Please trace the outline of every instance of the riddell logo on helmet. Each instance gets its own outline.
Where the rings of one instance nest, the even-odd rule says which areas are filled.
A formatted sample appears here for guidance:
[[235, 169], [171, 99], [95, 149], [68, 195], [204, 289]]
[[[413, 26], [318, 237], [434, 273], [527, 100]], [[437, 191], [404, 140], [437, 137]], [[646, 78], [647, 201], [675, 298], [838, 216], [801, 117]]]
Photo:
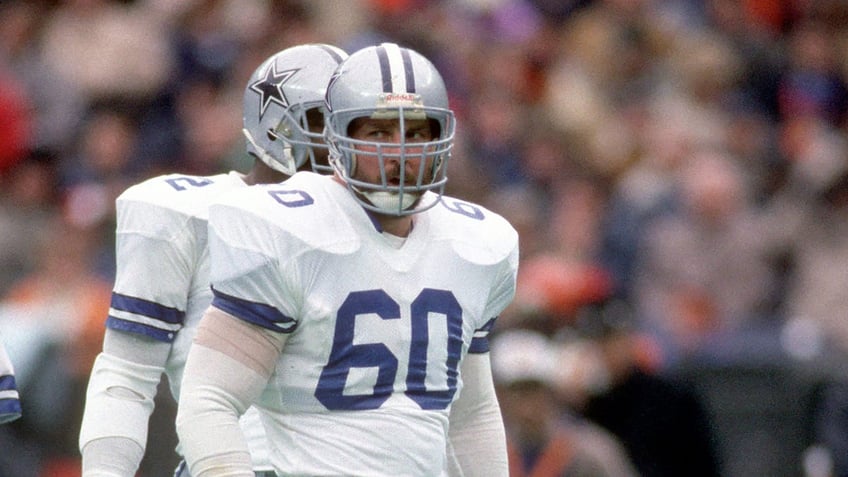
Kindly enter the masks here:
[[378, 107], [417, 106], [422, 106], [421, 96], [419, 94], [405, 93], [385, 93], [380, 95], [378, 102]]

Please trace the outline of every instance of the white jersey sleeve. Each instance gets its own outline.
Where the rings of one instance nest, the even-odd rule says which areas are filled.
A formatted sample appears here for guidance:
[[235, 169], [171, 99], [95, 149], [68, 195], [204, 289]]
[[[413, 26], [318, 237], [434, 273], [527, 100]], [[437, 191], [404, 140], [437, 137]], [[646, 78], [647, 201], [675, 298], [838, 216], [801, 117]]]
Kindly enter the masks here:
[[0, 342], [0, 424], [16, 420], [21, 417], [22, 411], [19, 394], [16, 383], [14, 369], [1, 339]]
[[209, 220], [212, 281], [215, 306], [241, 319], [276, 332], [289, 334], [275, 370], [258, 404], [272, 446], [272, 460], [279, 473], [305, 475], [443, 475], [446, 467], [448, 412], [461, 387], [460, 364], [469, 351], [486, 352], [488, 331], [514, 294], [518, 247], [516, 232], [504, 219], [482, 207], [455, 199], [416, 215], [414, 230], [400, 248], [393, 247], [343, 186], [329, 178], [301, 172], [285, 183], [236, 191], [211, 207]]
[[150, 179], [130, 188], [118, 197], [116, 204], [117, 214], [116, 244], [117, 262], [116, 278], [106, 327], [144, 335], [160, 341], [171, 342], [184, 323], [187, 313], [193, 313], [192, 303], [199, 303], [197, 316], [201, 315], [211, 298], [207, 283], [197, 279], [209, 276], [203, 270], [207, 245], [206, 223], [209, 202], [224, 190], [246, 185], [234, 175], [223, 175], [204, 177], [171, 174]]

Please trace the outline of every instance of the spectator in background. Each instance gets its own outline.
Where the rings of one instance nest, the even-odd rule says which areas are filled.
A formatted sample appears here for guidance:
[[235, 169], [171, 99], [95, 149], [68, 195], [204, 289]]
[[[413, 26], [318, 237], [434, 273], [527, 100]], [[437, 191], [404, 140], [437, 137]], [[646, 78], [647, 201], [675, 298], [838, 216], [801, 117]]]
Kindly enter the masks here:
[[778, 83], [778, 103], [782, 118], [788, 120], [793, 117], [805, 115], [815, 116], [836, 127], [845, 121], [848, 110], [848, 88], [845, 83], [844, 72], [840, 71], [839, 44], [833, 41], [833, 28], [822, 19], [810, 18], [796, 24], [787, 34], [787, 56], [788, 64]]
[[812, 449], [819, 449], [819, 458], [823, 457], [832, 477], [848, 477], [848, 379], [844, 377], [828, 384], [823, 388], [819, 405], [814, 414], [813, 439], [816, 446]]
[[822, 388], [815, 412], [811, 435], [818, 446], [818, 458], [825, 458], [832, 467], [832, 475], [836, 477], [848, 476], [848, 379], [844, 372], [844, 362], [848, 353], [848, 324], [845, 318], [848, 307], [848, 294], [844, 285], [848, 277], [848, 179], [848, 140], [827, 119], [817, 114], [799, 114], [784, 123], [781, 144], [788, 158], [789, 170], [787, 181], [764, 211], [764, 238], [771, 253], [785, 257], [788, 264], [779, 312], [785, 323], [781, 338], [788, 354], [801, 362], [813, 362], [823, 369], [832, 368], [835, 372]]
[[625, 477], [638, 475], [620, 443], [613, 435], [563, 406], [557, 392], [556, 371], [559, 366], [557, 348], [545, 335], [527, 329], [511, 328], [494, 337], [491, 347], [493, 374], [507, 432], [510, 477], [536, 476], [555, 477]]
[[156, 2], [120, 2], [108, 0], [68, 0], [60, 3], [50, 11], [42, 32], [41, 55], [56, 71], [61, 78], [80, 91], [88, 101], [99, 101], [106, 98], [120, 97], [144, 100], [152, 98], [165, 84], [172, 69], [172, 57], [170, 53], [165, 19], [152, 7]]
[[4, 74], [3, 68], [0, 64], [0, 176], [4, 175], [18, 163], [24, 159], [30, 148], [31, 134], [31, 122], [29, 107], [29, 101], [25, 94], [25, 90], [13, 75]]
[[39, 254], [38, 240], [33, 239], [43, 235], [51, 222], [59, 212], [57, 186], [55, 167], [56, 158], [41, 153], [31, 153], [4, 175], [0, 175], [0, 228], [3, 232], [0, 236], [0, 296], [4, 296], [12, 284], [35, 269]]
[[620, 439], [639, 474], [644, 477], [688, 476], [715, 477], [720, 475], [720, 464], [709, 416], [699, 395], [684, 383], [657, 373], [645, 355], [645, 343], [636, 328], [635, 320], [628, 304], [617, 300], [608, 300], [581, 307], [574, 328], [596, 347], [598, 362], [587, 363], [586, 367], [595, 369], [596, 377], [582, 381], [594, 384], [585, 394], [585, 400], [579, 410], [585, 417], [602, 426]]
[[238, 145], [242, 143], [240, 116], [241, 100], [222, 84], [207, 76], [195, 78], [191, 81], [183, 84], [176, 96], [176, 118], [181, 126], [181, 148], [178, 160], [180, 172], [195, 175], [212, 175], [219, 170], [223, 161], [232, 158]]
[[609, 295], [611, 291], [611, 283], [609, 275], [604, 269], [591, 262], [581, 261], [570, 261], [554, 254], [546, 253], [532, 256], [524, 260], [519, 270], [517, 290], [515, 299], [505, 311], [499, 322], [500, 326], [530, 328], [549, 336], [554, 336], [563, 328], [573, 324], [576, 312], [580, 307]]
[[[48, 2], [15, 0], [0, 1], [0, 70], [8, 74], [22, 87], [25, 98], [25, 113], [28, 117], [28, 136], [24, 147], [29, 151], [38, 151], [48, 154], [55, 154], [64, 150], [73, 142], [78, 123], [85, 107], [85, 99], [76, 85], [60, 75], [55, 64], [42, 53], [41, 44], [45, 31], [44, 25], [51, 18]], [[7, 115], [12, 110], [3, 110]]]
[[817, 328], [828, 345], [811, 350], [807, 357], [828, 356], [827, 349], [832, 348], [843, 356], [848, 354], [848, 323], [845, 319], [845, 312], [848, 308], [848, 290], [844, 285], [848, 277], [848, 223], [848, 139], [824, 119], [816, 115], [799, 115], [783, 125], [781, 143], [789, 164], [789, 175], [786, 182], [763, 211], [761, 239], [765, 252], [774, 256], [784, 256], [789, 264], [784, 281], [786, 287], [779, 303], [779, 314], [788, 323], [806, 323]]
[[646, 325], [654, 328], [664, 345], [670, 362], [702, 353], [711, 338], [751, 327], [758, 322], [771, 294], [773, 277], [761, 245], [762, 236], [756, 225], [755, 214], [745, 177], [732, 157], [720, 150], [706, 148], [695, 150], [679, 170], [677, 198], [679, 206], [676, 210], [655, 220], [644, 230], [639, 253], [635, 288], [636, 312]]
[[145, 152], [138, 149], [139, 136], [138, 123], [129, 105], [111, 101], [100, 104], [93, 104], [82, 126], [77, 145], [63, 155], [59, 175], [59, 185], [62, 196], [62, 215], [72, 224], [82, 229], [90, 229], [98, 241], [109, 246], [95, 249], [93, 259], [98, 273], [108, 280], [114, 275], [114, 242], [111, 238], [113, 234], [115, 209], [114, 204], [116, 198], [140, 172], [136, 170], [139, 156]]

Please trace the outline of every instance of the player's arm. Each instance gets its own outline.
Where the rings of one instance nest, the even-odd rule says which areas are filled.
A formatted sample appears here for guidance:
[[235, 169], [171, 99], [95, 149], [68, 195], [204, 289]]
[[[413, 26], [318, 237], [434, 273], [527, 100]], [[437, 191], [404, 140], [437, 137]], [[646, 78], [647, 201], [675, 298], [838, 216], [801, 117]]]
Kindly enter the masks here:
[[105, 332], [103, 350], [95, 361], [89, 380], [85, 408], [80, 435], [80, 447], [83, 459], [83, 473], [84, 477], [134, 475], [143, 457], [147, 439], [148, 421], [154, 407], [154, 400], [171, 344], [142, 336], [108, 328]]
[[116, 241], [117, 271], [102, 350], [95, 361], [89, 380], [84, 413], [80, 431], [79, 444], [83, 460], [83, 476], [88, 477], [114, 475], [126, 476], [135, 474], [143, 456], [147, 440], [149, 418], [153, 411], [158, 385], [171, 349], [171, 341], [184, 322], [184, 312], [193, 274], [197, 246], [192, 230], [184, 225], [187, 219], [184, 213], [131, 198], [118, 201]]
[[245, 438], [238, 423], [239, 418], [261, 393], [272, 372], [287, 335], [273, 332], [241, 320], [213, 306], [207, 310], [201, 321], [185, 367], [176, 422], [177, 431], [190, 472], [194, 477], [219, 476], [254, 476]]
[[[449, 456], [449, 471], [465, 477], [486, 476], [508, 476], [508, 465], [505, 430], [493, 380], [489, 354], [488, 336], [497, 319], [493, 318], [476, 331], [460, 370], [463, 388], [456, 401], [452, 404], [450, 416], [449, 448], [454, 454]], [[493, 282], [487, 307], [483, 316], [497, 317], [514, 297], [518, 263], [518, 248], [517, 235], [513, 229], [509, 242], [510, 250], [502, 262], [497, 280]], [[495, 236], [505, 236], [500, 233]]]
[[[508, 470], [505, 430], [498, 401], [495, 392], [488, 351], [484, 353], [469, 353], [463, 361], [460, 372], [464, 383], [461, 394], [452, 405], [450, 415], [449, 447], [453, 449], [453, 456], [461, 471], [460, 475], [467, 477], [485, 477], [508, 476]], [[456, 468], [450, 472], [456, 473]]]

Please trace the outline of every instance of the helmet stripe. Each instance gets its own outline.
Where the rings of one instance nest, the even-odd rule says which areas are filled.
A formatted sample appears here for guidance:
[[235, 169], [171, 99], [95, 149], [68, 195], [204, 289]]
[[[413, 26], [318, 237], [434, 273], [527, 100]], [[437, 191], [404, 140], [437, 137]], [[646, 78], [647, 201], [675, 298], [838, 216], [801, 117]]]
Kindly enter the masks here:
[[401, 53], [403, 64], [403, 68], [405, 72], [406, 92], [411, 93], [415, 93], [415, 85], [414, 72], [411, 58], [409, 50], [405, 48], [401, 49]]
[[326, 45], [320, 44], [318, 44], [319, 47], [330, 55], [337, 64], [340, 63], [343, 59], [341, 55], [335, 50]]
[[383, 92], [389, 93], [394, 92], [415, 92], [414, 81], [414, 77], [411, 58], [407, 49], [400, 48], [397, 44], [389, 43], [383, 43], [377, 50], [381, 71], [383, 88]]
[[391, 68], [389, 62], [388, 55], [384, 46], [379, 46], [376, 50], [378, 56], [381, 74], [382, 82], [383, 92], [388, 93], [392, 91]]

